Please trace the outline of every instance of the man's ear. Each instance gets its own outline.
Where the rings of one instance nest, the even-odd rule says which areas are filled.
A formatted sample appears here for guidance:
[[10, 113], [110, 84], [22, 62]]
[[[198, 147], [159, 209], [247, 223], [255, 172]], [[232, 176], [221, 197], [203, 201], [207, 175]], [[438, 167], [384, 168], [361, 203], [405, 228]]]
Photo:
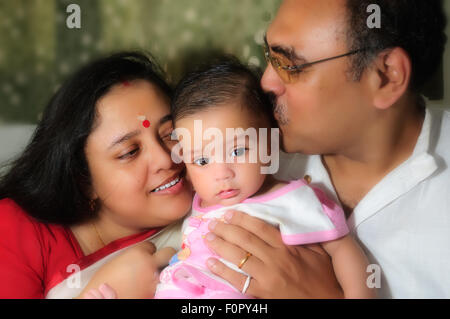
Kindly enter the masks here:
[[369, 79], [370, 87], [373, 95], [373, 105], [379, 109], [387, 109], [398, 101], [405, 93], [408, 89], [412, 72], [412, 67], [409, 55], [400, 47], [397, 47], [392, 49], [386, 50], [378, 54], [373, 63], [370, 72]]

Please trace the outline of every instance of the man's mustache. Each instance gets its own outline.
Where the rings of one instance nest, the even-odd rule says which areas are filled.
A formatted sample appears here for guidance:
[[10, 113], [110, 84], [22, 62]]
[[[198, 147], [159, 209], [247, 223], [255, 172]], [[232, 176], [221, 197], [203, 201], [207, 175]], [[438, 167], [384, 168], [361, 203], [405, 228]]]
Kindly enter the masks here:
[[286, 109], [286, 105], [281, 103], [277, 103], [277, 98], [275, 94], [269, 91], [268, 96], [268, 97], [271, 103], [274, 116], [279, 126], [287, 125], [289, 121], [287, 115]]

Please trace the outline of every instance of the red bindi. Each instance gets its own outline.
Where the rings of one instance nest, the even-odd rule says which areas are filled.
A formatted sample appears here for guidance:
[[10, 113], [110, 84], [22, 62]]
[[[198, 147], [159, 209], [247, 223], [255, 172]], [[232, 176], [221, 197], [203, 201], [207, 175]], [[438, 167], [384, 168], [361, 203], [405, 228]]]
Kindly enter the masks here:
[[150, 126], [150, 122], [148, 120], [144, 120], [142, 123], [145, 128], [151, 127]]
[[124, 81], [122, 82], [123, 86], [127, 87], [130, 86], [130, 82], [126, 81]]

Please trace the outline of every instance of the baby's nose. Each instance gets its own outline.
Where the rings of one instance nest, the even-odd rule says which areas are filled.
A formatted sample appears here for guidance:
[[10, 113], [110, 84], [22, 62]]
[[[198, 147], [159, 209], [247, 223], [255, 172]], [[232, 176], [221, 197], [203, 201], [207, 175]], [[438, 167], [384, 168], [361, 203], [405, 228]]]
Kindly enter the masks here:
[[233, 170], [227, 165], [222, 164], [217, 168], [216, 175], [216, 180], [225, 180], [229, 179], [234, 178], [235, 175]]

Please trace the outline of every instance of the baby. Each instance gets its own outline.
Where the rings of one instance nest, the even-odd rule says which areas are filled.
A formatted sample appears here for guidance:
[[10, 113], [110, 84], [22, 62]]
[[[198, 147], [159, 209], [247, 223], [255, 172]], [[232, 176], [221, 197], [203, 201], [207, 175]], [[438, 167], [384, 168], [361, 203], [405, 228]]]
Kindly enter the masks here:
[[[234, 59], [228, 59], [185, 77], [177, 87], [172, 104], [172, 110], [178, 147], [172, 154], [173, 160], [184, 160], [188, 176], [196, 192], [191, 213], [183, 224], [183, 240], [182, 249], [172, 259], [169, 265], [161, 273], [154, 298], [252, 298], [245, 294], [249, 282], [239, 291], [222, 279], [211, 273], [206, 266], [206, 260], [211, 257], [219, 258], [204, 243], [210, 221], [217, 219], [223, 221], [224, 214], [230, 209], [239, 210], [279, 227], [284, 244], [297, 245], [320, 243], [332, 259], [336, 276], [347, 298], [368, 298], [374, 296], [374, 292], [367, 287], [367, 261], [359, 246], [349, 236], [344, 213], [339, 206], [327, 198], [322, 191], [309, 185], [307, 181], [299, 180], [282, 183], [266, 172], [274, 172], [273, 167], [278, 158], [278, 141], [270, 102], [259, 86], [259, 78]], [[231, 268], [245, 274], [245, 259], [238, 265], [219, 259]]]

